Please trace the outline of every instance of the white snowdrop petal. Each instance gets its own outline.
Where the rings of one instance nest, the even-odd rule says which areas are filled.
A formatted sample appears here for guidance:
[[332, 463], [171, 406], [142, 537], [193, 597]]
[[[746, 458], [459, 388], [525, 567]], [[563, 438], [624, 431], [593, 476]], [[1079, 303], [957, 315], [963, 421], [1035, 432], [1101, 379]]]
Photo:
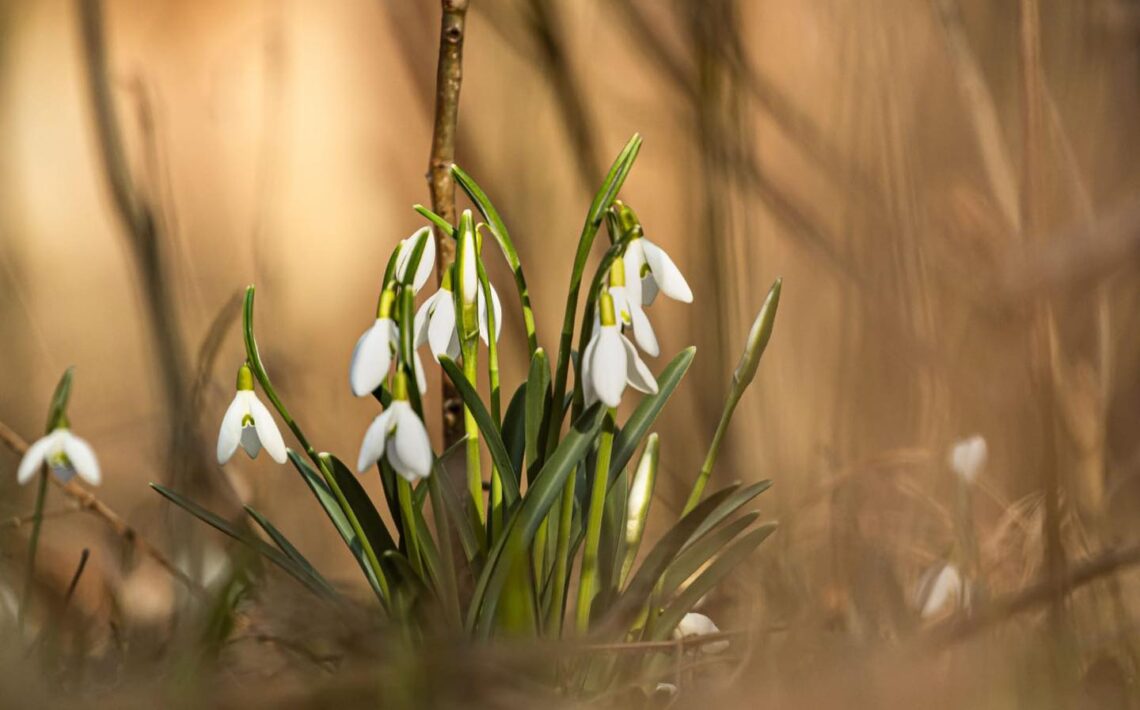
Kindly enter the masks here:
[[427, 339], [433, 358], [437, 360], [439, 355], [448, 353], [451, 341], [456, 338], [456, 313], [452, 293], [447, 291], [441, 291], [427, 329]]
[[63, 437], [63, 450], [75, 472], [82, 478], [92, 485], [98, 485], [101, 481], [101, 471], [97, 459], [93, 450], [87, 442], [79, 437], [69, 433]]
[[479, 290], [478, 283], [478, 273], [476, 260], [478, 256], [476, 251], [474, 238], [472, 232], [466, 232], [461, 239], [460, 248], [462, 252], [461, 265], [461, 284], [463, 300], [467, 303], [472, 303], [476, 302]]
[[428, 434], [422, 421], [408, 405], [405, 403], [394, 416], [396, 420], [395, 434], [389, 444], [389, 452], [394, 452], [399, 463], [398, 468], [396, 461], [391, 461], [397, 472], [410, 481], [430, 475], [434, 459]]
[[[484, 344], [488, 344], [488, 319], [484, 291], [480, 288], [477, 299], [479, 330], [480, 336]], [[497, 293], [493, 285], [489, 285], [495, 322], [495, 338], [498, 343], [502, 328], [502, 311], [501, 302]]]
[[629, 385], [644, 393], [655, 394], [659, 389], [655, 378], [648, 366], [640, 359], [632, 343], [623, 336], [619, 336], [626, 353], [627, 365], [627, 380]]
[[385, 449], [385, 443], [390, 427], [391, 409], [387, 409], [376, 417], [366, 431], [358, 458], [357, 471], [362, 474], [372, 467], [383, 456]]
[[[436, 254], [436, 249], [434, 236], [429, 228], [425, 227], [416, 234], [427, 240], [413, 280], [413, 290], [417, 292], [424, 286], [430, 277], [435, 266]], [[411, 244], [413, 249], [416, 245], [418, 240], [414, 234]]]
[[656, 299], [659, 289], [652, 275], [647, 275], [639, 281], [642, 295], [642, 302], [643, 306], [651, 306]]
[[44, 462], [49, 450], [58, 440], [54, 432], [35, 441], [28, 449], [21, 460], [18, 468], [17, 477], [18, 484], [22, 485], [31, 480]]
[[988, 457], [988, 448], [986, 440], [980, 435], [974, 435], [955, 444], [952, 448], [949, 456], [951, 468], [964, 480], [968, 483], [972, 483], [984, 467]]
[[394, 324], [390, 319], [377, 319], [373, 326], [366, 331], [357, 342], [352, 359], [350, 370], [350, 383], [353, 394], [357, 396], [365, 396], [380, 386], [388, 372], [391, 362], [391, 341]]
[[436, 309], [436, 303], [440, 296], [444, 291], [440, 290], [430, 296], [419, 308], [414, 316], [413, 325], [414, 347], [418, 348], [425, 342], [429, 342], [429, 329], [431, 321]]
[[657, 286], [667, 296], [675, 300], [691, 304], [693, 298], [692, 292], [687, 282], [670, 257], [660, 248], [646, 239], [642, 239], [645, 257]]
[[242, 420], [249, 411], [245, 399], [236, 395], [223, 416], [219, 432], [216, 453], [218, 464], [223, 465], [229, 461], [238, 448], [242, 434]]
[[635, 339], [641, 350], [652, 357], [658, 356], [660, 352], [659, 344], [649, 319], [641, 307], [637, 306], [631, 308], [632, 327]]
[[609, 407], [618, 407], [627, 382], [627, 356], [623, 340], [616, 326], [602, 326], [590, 362], [590, 378], [598, 398]]
[[413, 353], [414, 360], [413, 367], [415, 375], [418, 391], [421, 396], [427, 392], [427, 383], [426, 376], [421, 357], [417, 351]]
[[287, 458], [287, 450], [281, 434], [271, 413], [251, 390], [249, 394], [249, 406], [260, 443], [273, 460], [280, 464], [286, 463]]
[[961, 597], [962, 589], [962, 579], [956, 567], [951, 564], [945, 564], [932, 578], [928, 577], [920, 590], [920, 596], [923, 597], [921, 613], [922, 618], [929, 618], [938, 615], [958, 602]]
[[587, 345], [584, 353], [580, 355], [579, 374], [582, 383], [584, 402], [587, 407], [591, 405], [597, 400], [597, 396], [591, 381], [590, 370], [593, 353], [596, 347], [599, 331], [597, 324], [595, 325], [594, 333]]

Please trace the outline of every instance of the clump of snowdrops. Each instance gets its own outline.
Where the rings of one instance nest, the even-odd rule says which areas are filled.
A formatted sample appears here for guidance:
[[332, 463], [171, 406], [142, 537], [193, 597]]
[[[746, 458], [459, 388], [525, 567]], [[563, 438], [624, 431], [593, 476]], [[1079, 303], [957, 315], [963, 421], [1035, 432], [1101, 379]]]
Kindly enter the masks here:
[[[655, 374], [645, 358], [660, 355], [648, 309], [659, 295], [689, 303], [694, 294], [673, 259], [647, 237], [636, 214], [617, 197], [641, 147], [635, 135], [617, 157], [591, 204], [579, 237], [554, 362], [539, 340], [522, 265], [503, 219], [478, 184], [458, 166], [451, 173], [478, 210], [479, 221], [467, 210], [454, 225], [422, 206], [415, 206], [442, 239], [455, 241], [456, 257], [433, 294], [420, 298], [435, 268], [436, 238], [428, 225], [398, 244], [383, 275], [374, 319], [356, 344], [347, 378], [353, 395], [375, 397], [379, 413], [363, 433], [354, 471], [342, 458], [320, 450], [310, 441], [266, 372], [254, 331], [254, 286], [246, 291], [243, 324], [246, 357], [237, 370], [235, 397], [222, 419], [215, 453], [224, 465], [240, 447], [253, 457], [263, 449], [277, 463], [291, 462], [350, 550], [377, 601], [377, 612], [407, 631], [400, 637], [412, 640], [457, 633], [482, 641], [497, 637], [567, 639], [593, 643], [659, 641], [718, 632], [713, 622], [692, 609], [772, 531], [773, 524], [756, 525], [758, 513], [740, 511], [771, 484], [732, 485], [705, 496], [705, 489], [734, 408], [753, 378], [772, 330], [781, 290], [777, 280], [764, 301], [732, 380], [721, 420], [679, 519], [652, 545], [642, 543], [662, 452], [652, 426], [692, 363], [695, 348], [683, 349]], [[247, 507], [251, 520], [265, 532], [269, 543], [157, 483], [159, 494], [249, 546], [318, 595], [336, 597], [339, 593], [268, 518]], [[465, 436], [446, 451], [434, 446], [423, 423], [427, 368], [436, 362], [462, 398]], [[47, 437], [20, 467], [21, 482], [44, 460], [59, 474], [78, 474], [97, 484], [99, 472], [88, 447], [68, 433], [66, 419], [59, 411]], [[499, 340], [505, 318], [521, 318], [531, 365], [523, 383], [505, 402], [500, 389]], [[652, 683], [653, 654], [638, 662], [612, 661], [575, 666], [579, 687], [596, 689], [632, 675]], [[494, 243], [513, 273], [516, 295], [502, 300], [484, 268]], [[588, 259], [603, 228], [609, 243], [595, 272], [585, 279]], [[363, 476], [379, 476], [384, 498], [374, 502], [360, 483]], [[446, 468], [464, 466], [466, 486], [449, 485]], [[290, 449], [276, 423], [280, 418], [297, 443]], [[617, 407], [632, 398], [637, 403], [624, 420]], [[485, 377], [487, 397], [480, 395], [478, 381]]]

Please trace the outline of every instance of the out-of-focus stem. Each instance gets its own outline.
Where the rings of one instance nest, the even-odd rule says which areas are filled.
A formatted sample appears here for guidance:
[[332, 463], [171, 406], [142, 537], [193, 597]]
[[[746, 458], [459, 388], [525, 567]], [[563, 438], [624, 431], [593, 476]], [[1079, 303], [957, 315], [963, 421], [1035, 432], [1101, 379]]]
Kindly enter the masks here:
[[567, 577], [569, 569], [569, 551], [577, 472], [576, 466], [570, 473], [564, 485], [560, 503], [555, 557], [553, 574], [550, 584], [553, 585], [551, 600], [545, 630], [552, 636], [561, 636]]

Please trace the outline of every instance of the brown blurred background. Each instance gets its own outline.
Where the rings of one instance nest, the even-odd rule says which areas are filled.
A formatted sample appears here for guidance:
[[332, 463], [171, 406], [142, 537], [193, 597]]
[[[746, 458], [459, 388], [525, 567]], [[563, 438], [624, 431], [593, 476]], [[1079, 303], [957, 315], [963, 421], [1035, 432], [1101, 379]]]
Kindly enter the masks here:
[[[944, 463], [949, 444], [977, 431], [989, 441], [990, 458], [975, 511], [991, 586], [1009, 591], [1041, 577], [1040, 496], [1050, 468], [1058, 474], [1064, 551], [1072, 560], [1136, 540], [1140, 465], [1140, 330], [1139, 4], [1129, 0], [1040, 3], [1040, 62], [1024, 68], [1018, 4], [973, 0], [647, 1], [471, 0], [457, 160], [482, 183], [507, 221], [527, 271], [542, 343], [554, 348], [573, 248], [586, 207], [610, 160], [635, 130], [646, 142], [622, 197], [639, 211], [648, 236], [668, 249], [694, 288], [693, 306], [660, 300], [651, 312], [666, 359], [688, 343], [699, 347], [695, 365], [660, 423], [666, 484], [653, 518], [665, 523], [682, 503], [713, 431], [746, 330], [772, 279], [785, 278], [775, 338], [733, 425], [716, 480], [774, 478], [761, 507], [784, 526], [727, 594], [770, 621], [847, 630], [856, 638], [896, 633], [918, 574], [953, 548], [954, 482]], [[347, 390], [352, 344], [371, 319], [384, 264], [394, 243], [422, 224], [410, 205], [425, 202], [439, 10], [429, 1], [119, 1], [106, 3], [107, 58], [133, 182], [157, 216], [163, 238], [153, 264], [138, 260], [115, 213], [96, 140], [75, 8], [70, 2], [8, 0], [0, 8], [0, 417], [28, 440], [37, 436], [54, 383], [66, 365], [77, 365], [71, 424], [97, 448], [106, 473], [99, 495], [167, 549], [223, 540], [168, 508], [144, 483], [162, 481], [226, 511], [251, 500], [335, 577], [354, 578], [353, 564], [292, 468], [242, 459], [223, 472], [212, 462], [213, 441], [243, 351], [231, 301], [246, 283], [258, 284], [258, 336], [278, 388], [315, 444], [351, 460], [376, 406]], [[102, 539], [91, 562], [113, 590], [138, 571], [99, 522], [68, 516], [45, 526], [46, 544], [67, 578], [78, 547]], [[490, 271], [505, 299], [505, 391], [511, 392], [524, 371], [524, 340], [507, 269], [494, 257]], [[26, 514], [32, 493], [14, 486], [15, 457], [4, 452], [1, 516]], [[170, 293], [165, 317], [148, 307], [147, 269]], [[1040, 80], [1036, 128], [1026, 128], [1025, 77]], [[194, 415], [180, 419], [169, 411], [177, 390]], [[163, 344], [176, 350], [175, 369], [160, 363]], [[439, 377], [428, 406], [438, 408]]]

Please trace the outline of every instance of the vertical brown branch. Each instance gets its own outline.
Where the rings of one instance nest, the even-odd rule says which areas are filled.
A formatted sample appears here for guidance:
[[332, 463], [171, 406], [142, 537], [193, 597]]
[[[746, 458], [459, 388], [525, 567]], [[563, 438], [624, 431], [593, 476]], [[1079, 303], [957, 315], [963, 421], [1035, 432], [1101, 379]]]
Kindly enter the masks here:
[[[457, 223], [454, 181], [449, 170], [454, 163], [460, 89], [462, 81], [462, 56], [468, 0], [442, 0], [442, 10], [436, 84], [434, 125], [428, 173], [428, 180], [433, 210], [452, 224]], [[463, 437], [462, 403], [454, 387], [447, 378], [442, 378], [442, 416], [444, 447], [450, 446]], [[444, 273], [455, 260], [455, 245], [443, 235], [437, 233], [437, 276], [442, 280]]]
[[[1043, 296], [1034, 306], [1030, 333], [1031, 363], [1040, 417], [1042, 450], [1041, 467], [1045, 507], [1043, 530], [1045, 541], [1045, 562], [1051, 594], [1053, 622], [1061, 620], [1065, 595], [1065, 560], [1060, 531], [1059, 474], [1056, 445], [1056, 408], [1052, 364], [1056, 360], [1054, 350], [1057, 346], [1056, 323], [1047, 297]], [[1040, 239], [1043, 225], [1042, 212], [1042, 181], [1044, 167], [1042, 159], [1043, 112], [1039, 6], [1037, 0], [1021, 0], [1019, 35], [1022, 111], [1023, 169], [1020, 208], [1023, 233], [1027, 239]]]

